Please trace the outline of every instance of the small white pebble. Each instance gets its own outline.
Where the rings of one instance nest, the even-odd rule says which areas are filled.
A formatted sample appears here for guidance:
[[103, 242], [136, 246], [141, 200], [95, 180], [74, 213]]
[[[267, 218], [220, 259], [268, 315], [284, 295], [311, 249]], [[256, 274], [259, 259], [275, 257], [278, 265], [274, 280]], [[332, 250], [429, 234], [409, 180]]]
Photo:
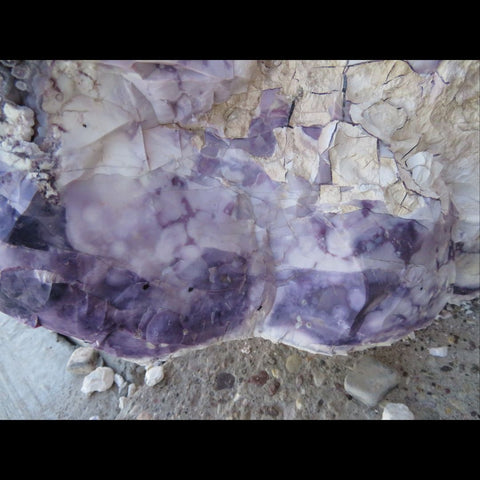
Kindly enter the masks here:
[[382, 415], [382, 420], [414, 420], [415, 418], [413, 414], [410, 410], [405, 404], [399, 403], [387, 403], [384, 408]]
[[271, 371], [272, 376], [277, 379], [280, 377], [281, 373], [279, 369], [274, 367], [272, 367], [270, 371]]
[[132, 383], [128, 385], [127, 392], [127, 397], [131, 397], [135, 392], [137, 388], [135, 384]]
[[100, 420], [100, 417], [97, 415], [90, 417], [89, 420]]
[[438, 357], [446, 357], [448, 354], [448, 346], [443, 346], [441, 347], [437, 347], [429, 348], [429, 351], [430, 355]]
[[83, 394], [84, 393], [88, 395], [92, 394], [94, 392], [102, 392], [107, 390], [113, 385], [114, 381], [114, 371], [109, 367], [98, 367], [84, 378], [81, 390]]
[[147, 368], [145, 375], [145, 383], [146, 385], [151, 387], [156, 385], [163, 380], [164, 376], [164, 371], [163, 366], [159, 365], [161, 366], [153, 366], [149, 368]]
[[124, 396], [120, 396], [122, 397], [119, 397], [119, 409], [122, 410], [125, 406], [127, 399], [128, 398]]
[[114, 382], [120, 390], [126, 383], [126, 382], [122, 376], [117, 373], [115, 373], [114, 376]]

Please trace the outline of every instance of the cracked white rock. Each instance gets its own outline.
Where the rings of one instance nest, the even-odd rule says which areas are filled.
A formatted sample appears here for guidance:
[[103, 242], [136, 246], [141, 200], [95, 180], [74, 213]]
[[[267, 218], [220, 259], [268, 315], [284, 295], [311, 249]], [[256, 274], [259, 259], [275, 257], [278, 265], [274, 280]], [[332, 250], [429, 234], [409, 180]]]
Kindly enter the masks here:
[[84, 378], [81, 390], [84, 394], [90, 395], [95, 392], [101, 392], [106, 391], [113, 385], [114, 381], [114, 371], [109, 367], [98, 367], [90, 373]]
[[379, 184], [379, 165], [377, 155], [377, 140], [369, 135], [360, 127], [340, 122], [334, 137], [334, 144], [329, 150], [332, 172], [332, 180], [335, 185], [340, 186], [355, 186], [363, 184]]
[[307, 126], [325, 125], [331, 121], [333, 117], [340, 116], [342, 105], [342, 94], [340, 90], [332, 92], [319, 93], [313, 92], [307, 92], [297, 101], [291, 118], [292, 124]]
[[399, 403], [387, 403], [384, 408], [382, 415], [382, 420], [413, 420], [415, 419], [414, 415], [409, 408], [405, 404]]

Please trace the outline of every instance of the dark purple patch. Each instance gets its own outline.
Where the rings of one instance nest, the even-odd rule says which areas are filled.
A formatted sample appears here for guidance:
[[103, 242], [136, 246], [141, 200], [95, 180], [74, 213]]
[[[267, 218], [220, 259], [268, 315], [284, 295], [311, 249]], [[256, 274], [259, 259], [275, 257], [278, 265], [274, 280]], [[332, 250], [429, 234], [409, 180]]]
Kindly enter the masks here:
[[200, 155], [197, 161], [197, 168], [198, 172], [202, 175], [206, 175], [213, 176], [221, 162], [218, 159], [204, 156], [205, 155]]
[[219, 391], [217, 390], [229, 389], [233, 387], [235, 382], [235, 376], [227, 372], [221, 372], [216, 375], [215, 380], [215, 390]]
[[322, 131], [322, 127], [320, 126], [310, 126], [306, 127], [301, 127], [303, 132], [310, 137], [315, 140], [317, 140], [320, 136]]
[[268, 388], [270, 396], [271, 396], [275, 395], [278, 391], [281, 385], [279, 381], [275, 379], [274, 379], [269, 386], [269, 388]]

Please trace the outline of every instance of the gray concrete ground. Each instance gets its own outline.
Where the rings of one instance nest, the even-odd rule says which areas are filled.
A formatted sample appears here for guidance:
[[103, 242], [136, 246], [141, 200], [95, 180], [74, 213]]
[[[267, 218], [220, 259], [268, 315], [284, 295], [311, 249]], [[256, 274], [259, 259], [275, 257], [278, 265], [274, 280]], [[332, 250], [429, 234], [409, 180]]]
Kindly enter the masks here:
[[[115, 383], [109, 390], [86, 395], [81, 392], [83, 377], [66, 371], [67, 360], [77, 346], [61, 336], [42, 328], [32, 329], [4, 316], [0, 316], [0, 419], [62, 419], [77, 420], [90, 419], [113, 420], [158, 419], [238, 419], [381, 420], [384, 406], [389, 402], [406, 404], [417, 420], [480, 420], [480, 299], [458, 305], [447, 305], [432, 325], [389, 347], [378, 347], [346, 356], [329, 357], [302, 352], [290, 347], [256, 339], [224, 343], [168, 360], [164, 365], [164, 379], [153, 387], [144, 384], [145, 368], [101, 353], [100, 362], [111, 367], [129, 383], [137, 386], [136, 391], [127, 396], [125, 386], [120, 390]], [[345, 391], [344, 381], [349, 372], [354, 372], [358, 361], [368, 355], [398, 373], [398, 383], [373, 407], [367, 406]], [[449, 347], [438, 352], [429, 348]]]

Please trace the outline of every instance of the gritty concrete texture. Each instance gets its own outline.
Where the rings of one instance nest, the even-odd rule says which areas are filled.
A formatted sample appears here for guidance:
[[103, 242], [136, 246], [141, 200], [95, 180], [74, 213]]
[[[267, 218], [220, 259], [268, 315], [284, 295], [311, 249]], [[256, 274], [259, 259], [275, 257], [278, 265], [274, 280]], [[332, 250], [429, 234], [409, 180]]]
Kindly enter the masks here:
[[[246, 419], [283, 420], [290, 419], [323, 420], [381, 420], [385, 407], [390, 403], [401, 403], [407, 406], [417, 420], [480, 420], [480, 387], [479, 328], [480, 300], [476, 299], [458, 306], [447, 305], [432, 325], [391, 346], [375, 348], [342, 356], [330, 357], [308, 353], [260, 339], [242, 340], [216, 345], [169, 360], [163, 364], [164, 378], [152, 388], [145, 384], [145, 368], [101, 353], [102, 361], [125, 380], [121, 392], [117, 381], [106, 392], [95, 392], [89, 398], [81, 392], [83, 377], [69, 373], [65, 367], [72, 352], [78, 347], [59, 335], [40, 328], [32, 329], [4, 316], [0, 317], [0, 419], [63, 419], [140, 420], [181, 419]], [[344, 389], [345, 378], [361, 360], [370, 356], [399, 374], [399, 381], [375, 407], [367, 407]], [[449, 346], [445, 357], [432, 355], [428, 349]]]

